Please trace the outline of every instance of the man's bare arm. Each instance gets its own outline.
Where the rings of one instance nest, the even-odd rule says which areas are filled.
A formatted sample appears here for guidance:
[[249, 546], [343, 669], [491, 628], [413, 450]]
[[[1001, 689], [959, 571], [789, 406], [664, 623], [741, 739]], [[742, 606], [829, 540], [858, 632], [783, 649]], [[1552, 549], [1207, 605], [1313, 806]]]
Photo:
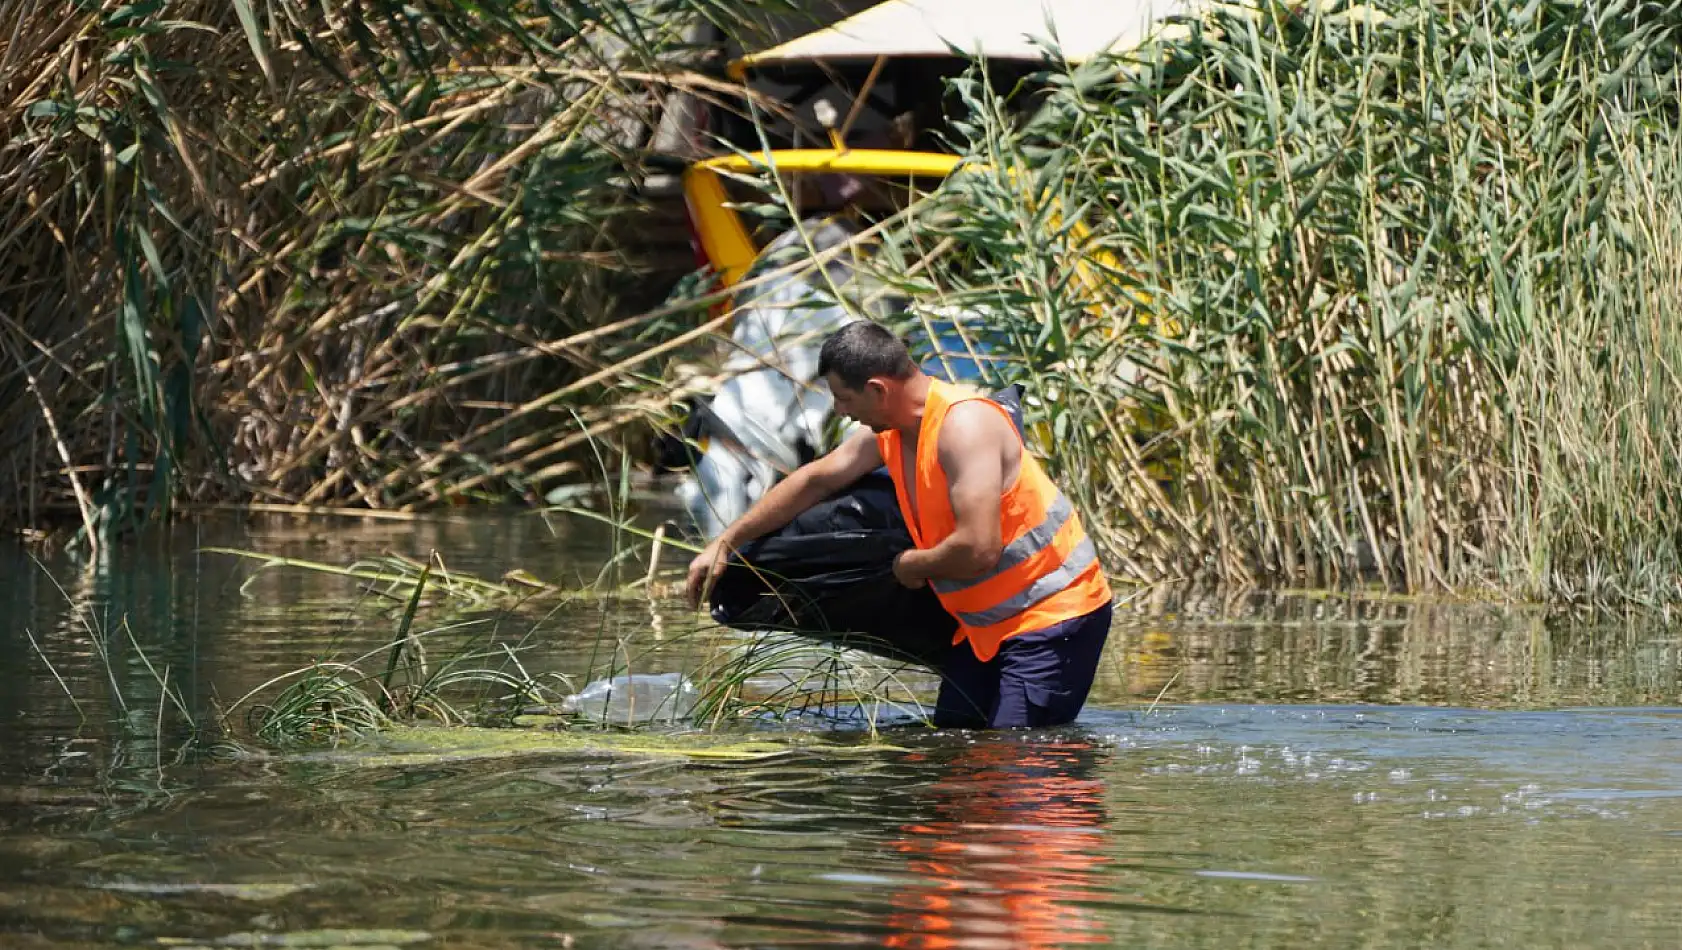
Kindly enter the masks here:
[[896, 575], [909, 586], [918, 586], [929, 580], [964, 580], [982, 575], [996, 567], [1003, 547], [1001, 513], [1007, 455], [1015, 446], [1014, 430], [998, 411], [975, 402], [964, 402], [952, 407], [941, 427], [937, 454], [946, 477], [955, 523], [955, 531], [931, 549], [905, 552], [896, 565]]
[[849, 438], [832, 452], [801, 467], [773, 487], [742, 516], [730, 525], [691, 562], [686, 586], [692, 604], [697, 605], [721, 567], [725, 552], [784, 527], [797, 516], [818, 502], [844, 489], [883, 464], [874, 434], [864, 431]]

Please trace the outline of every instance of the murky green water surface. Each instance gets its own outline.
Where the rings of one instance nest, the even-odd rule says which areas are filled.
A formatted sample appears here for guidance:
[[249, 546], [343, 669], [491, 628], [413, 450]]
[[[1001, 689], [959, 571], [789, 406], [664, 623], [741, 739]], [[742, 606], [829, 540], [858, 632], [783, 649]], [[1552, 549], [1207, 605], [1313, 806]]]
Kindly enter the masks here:
[[[532, 516], [478, 516], [434, 525], [277, 520], [190, 527], [118, 550], [96, 571], [51, 562], [51, 576], [19, 551], [0, 552], [0, 947], [1021, 947], [1124, 944], [1158, 947], [1671, 947], [1682, 931], [1682, 723], [1677, 637], [1663, 626], [1562, 629], [1523, 611], [1294, 598], [1142, 605], [1121, 615], [1094, 700], [1076, 727], [1039, 734], [978, 735], [889, 727], [879, 738], [815, 726], [738, 737], [761, 751], [735, 758], [559, 746], [422, 757], [357, 752], [212, 755], [185, 743], [192, 731], [157, 681], [176, 683], [188, 714], [201, 719], [311, 658], [356, 655], [388, 637], [376, 597], [337, 577], [254, 567], [198, 548], [217, 543], [341, 564], [366, 554], [443, 552], [450, 567], [495, 576], [516, 566], [553, 580], [593, 580], [606, 543], [597, 531], [551, 529]], [[566, 603], [544, 618], [528, 664], [565, 673], [585, 670], [604, 639], [645, 641], [685, 622], [679, 607], [635, 601]]]

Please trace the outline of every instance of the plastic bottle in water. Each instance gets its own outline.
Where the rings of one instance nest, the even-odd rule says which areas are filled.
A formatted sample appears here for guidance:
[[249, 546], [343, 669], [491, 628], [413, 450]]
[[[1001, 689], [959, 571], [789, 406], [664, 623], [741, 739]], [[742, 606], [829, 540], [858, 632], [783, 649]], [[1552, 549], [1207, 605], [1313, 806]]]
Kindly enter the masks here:
[[673, 672], [656, 674], [628, 674], [592, 681], [579, 692], [566, 698], [564, 706], [567, 711], [590, 720], [612, 724], [622, 724], [685, 719], [692, 713], [697, 700], [697, 691], [693, 683], [681, 674]]

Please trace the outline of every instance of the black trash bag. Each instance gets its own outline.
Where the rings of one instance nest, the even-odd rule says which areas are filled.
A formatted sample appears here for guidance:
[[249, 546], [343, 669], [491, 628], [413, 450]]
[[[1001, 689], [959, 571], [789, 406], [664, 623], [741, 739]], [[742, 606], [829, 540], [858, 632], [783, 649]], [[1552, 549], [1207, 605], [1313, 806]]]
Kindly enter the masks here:
[[891, 567], [896, 556], [914, 546], [900, 513], [890, 477], [884, 469], [866, 476], [847, 490], [807, 510], [782, 530], [747, 544], [733, 554], [715, 582], [709, 602], [712, 617], [719, 623], [741, 630], [788, 632], [864, 651], [893, 660], [937, 666], [958, 625], [929, 588], [907, 589], [896, 580]]
[[[899, 583], [891, 570], [896, 556], [915, 547], [902, 517], [890, 474], [883, 468], [864, 477], [846, 490], [808, 509], [779, 531], [745, 545], [728, 559], [711, 592], [708, 606], [715, 621], [741, 631], [785, 631], [867, 652], [887, 659], [938, 668], [958, 626], [929, 587], [910, 590]], [[1007, 409], [1020, 432], [1022, 387], [1012, 386], [990, 397]]]

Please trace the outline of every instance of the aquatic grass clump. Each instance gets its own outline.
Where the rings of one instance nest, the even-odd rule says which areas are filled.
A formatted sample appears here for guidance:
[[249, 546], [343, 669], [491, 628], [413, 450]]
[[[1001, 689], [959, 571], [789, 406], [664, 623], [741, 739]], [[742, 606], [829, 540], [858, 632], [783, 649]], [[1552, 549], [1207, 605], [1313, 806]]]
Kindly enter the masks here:
[[[319, 660], [263, 684], [231, 706], [225, 721], [240, 709], [247, 734], [266, 745], [278, 747], [335, 743], [403, 725], [534, 727], [573, 730], [647, 731], [691, 727], [713, 732], [753, 723], [819, 721], [874, 731], [882, 721], [927, 718], [902, 667], [851, 651], [772, 634], [732, 639], [715, 628], [700, 628], [687, 643], [667, 641], [662, 650], [687, 646], [702, 657], [688, 670], [636, 673], [642, 658], [634, 654], [596, 666], [579, 677], [528, 674], [507, 644], [499, 648], [508, 662], [495, 666], [496, 649], [470, 650], [447, 654], [435, 668], [419, 662], [394, 681], [355, 662]], [[274, 698], [259, 702], [258, 697], [278, 687]], [[638, 690], [639, 679], [651, 687]]]
[[916, 667], [792, 634], [754, 634], [711, 655], [703, 669], [693, 716], [695, 723], [712, 728], [731, 722], [774, 721], [817, 721], [865, 728], [873, 734], [883, 721], [928, 720], [912, 682]]
[[240, 722], [248, 735], [273, 746], [331, 743], [405, 723], [428, 722], [444, 726], [510, 724], [529, 709], [560, 708], [570, 685], [564, 677], [529, 674], [518, 658], [519, 645], [504, 643], [456, 645], [433, 661], [421, 647], [427, 637], [457, 631], [459, 624], [433, 630], [401, 634], [380, 649], [342, 660], [322, 658], [263, 683], [232, 704], [222, 715], [224, 727]]
[[1676, 265], [1682, 217], [1682, 76], [1677, 53], [1682, 7], [1617, 1], [1590, 9], [1562, 0], [1507, 6], [1392, 0], [1350, 8], [1261, 1], [1186, 18], [1136, 54], [1078, 69], [1053, 71], [1031, 122], [1011, 122], [1004, 95], [974, 79], [956, 87], [969, 109], [956, 128], [975, 171], [955, 177], [879, 259], [885, 278], [913, 293], [920, 307], [962, 310], [1031, 391], [1030, 416], [1043, 447], [1118, 572], [1141, 583], [1178, 580], [1467, 591], [1560, 604], [1657, 606], [1682, 600], [1682, 553], [1673, 525], [1682, 497], [1682, 400], [1674, 367], [1682, 349], [1682, 273]]
[[280, 746], [335, 740], [375, 731], [390, 724], [390, 720], [377, 702], [364, 688], [367, 678], [350, 664], [317, 663], [304, 670], [268, 704], [249, 707], [245, 720], [253, 736], [266, 744]]
[[[477, 726], [643, 731], [698, 728], [709, 732], [768, 722], [815, 721], [874, 732], [881, 721], [923, 717], [909, 666], [793, 635], [739, 633], [696, 618], [676, 622], [666, 617], [651, 570], [636, 584], [616, 583], [605, 568], [595, 590], [565, 590], [566, 602], [584, 601], [601, 614], [593, 631], [551, 627], [557, 601], [522, 597], [487, 601], [481, 593], [494, 584], [455, 570], [447, 587], [435, 578], [436, 556], [415, 573], [390, 574], [289, 559], [265, 559], [260, 570], [291, 569], [326, 573], [367, 583], [400, 582], [405, 595], [391, 635], [383, 644], [350, 657], [322, 657], [263, 683], [232, 704], [220, 717], [225, 726], [244, 725], [244, 733], [267, 746], [335, 744], [404, 725]], [[528, 669], [525, 654], [562, 636], [574, 638], [584, 668], [565, 672]], [[607, 619], [634, 597], [650, 610], [650, 623], [630, 635], [615, 635]], [[651, 550], [641, 556], [652, 565], [662, 536], [626, 525], [618, 555], [605, 559], [609, 567], [638, 557], [629, 537], [648, 536]], [[511, 641], [498, 634], [511, 620], [521, 633]], [[254, 558], [262, 556], [230, 550], [231, 555]]]
[[[427, 636], [458, 632], [465, 627], [485, 625], [482, 620], [467, 620], [424, 631], [414, 629], [432, 573], [432, 563], [426, 563], [415, 576], [398, 575], [407, 585], [407, 598], [388, 644], [348, 661], [320, 660], [259, 685], [223, 714], [224, 722], [243, 706], [249, 733], [272, 746], [333, 741], [386, 728], [397, 722], [432, 721], [448, 725], [499, 718], [511, 719], [527, 705], [552, 699], [547, 686], [529, 674], [519, 660], [514, 646], [504, 643], [485, 644], [475, 635], [435, 663], [429, 663], [424, 643]], [[444, 596], [479, 607], [485, 582], [469, 577], [443, 591]], [[295, 565], [343, 576], [364, 577], [367, 573], [304, 562]], [[252, 704], [251, 699], [282, 683], [286, 684], [271, 702]], [[465, 696], [474, 690], [479, 694], [469, 706]]]

